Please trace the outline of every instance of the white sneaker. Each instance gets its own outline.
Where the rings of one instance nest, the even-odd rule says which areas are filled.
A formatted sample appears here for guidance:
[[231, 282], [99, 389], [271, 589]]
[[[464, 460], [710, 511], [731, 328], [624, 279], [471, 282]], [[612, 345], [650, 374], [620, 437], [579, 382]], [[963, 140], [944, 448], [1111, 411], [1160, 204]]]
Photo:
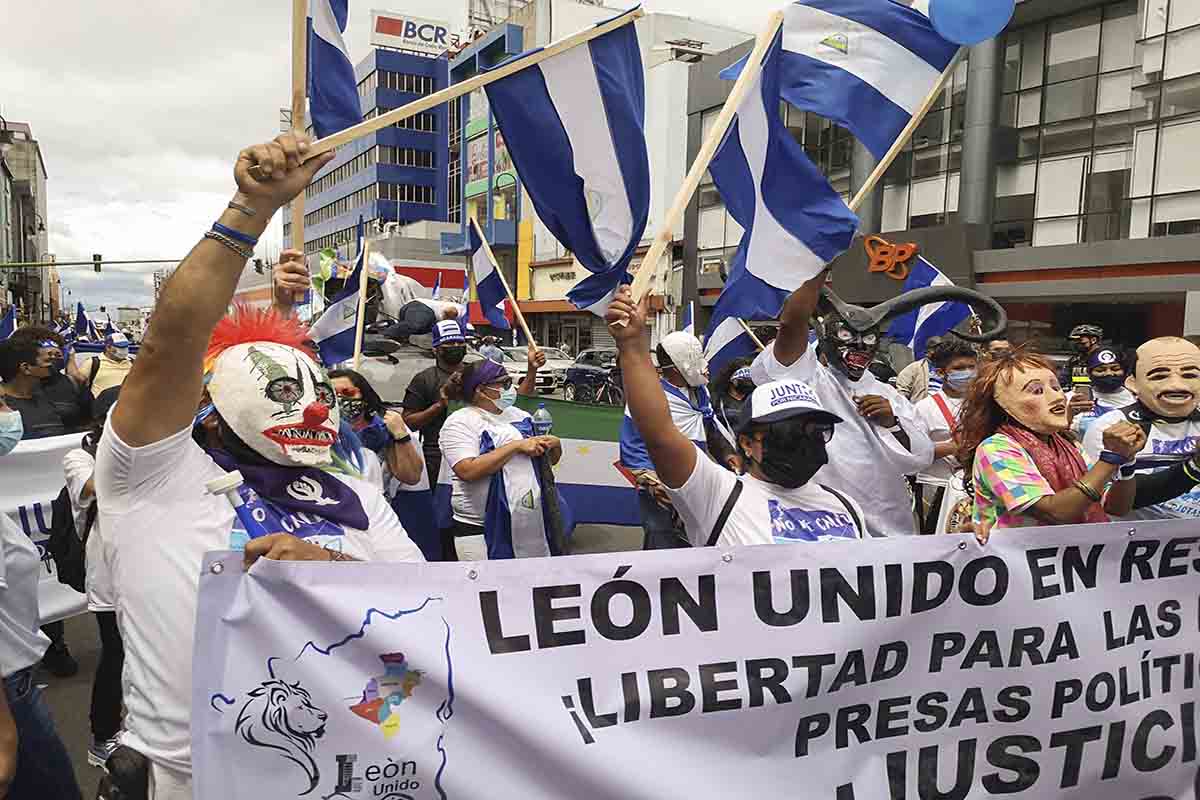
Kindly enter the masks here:
[[97, 742], [95, 740], [89, 748], [88, 755], [88, 761], [90, 765], [95, 767], [104, 768], [109, 757], [119, 746], [118, 738], [114, 737], [108, 740]]

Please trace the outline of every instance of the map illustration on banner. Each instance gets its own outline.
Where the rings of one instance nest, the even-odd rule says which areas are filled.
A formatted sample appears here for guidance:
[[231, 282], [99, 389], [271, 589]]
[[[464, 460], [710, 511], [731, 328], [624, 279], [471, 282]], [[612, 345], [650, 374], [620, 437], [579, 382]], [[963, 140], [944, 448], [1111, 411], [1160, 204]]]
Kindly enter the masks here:
[[246, 573], [238, 553], [210, 553], [201, 576], [193, 693], [193, 756], [196, 797], [425, 800], [787, 797], [799, 800], [971, 800], [1002, 795], [1031, 800], [1200, 800], [1200, 538], [1189, 521], [1003, 530], [985, 546], [963, 535], [838, 542], [836, 519], [811, 520], [781, 508], [792, 523], [807, 522], [819, 544], [687, 550], [563, 558], [441, 564], [258, 562]]

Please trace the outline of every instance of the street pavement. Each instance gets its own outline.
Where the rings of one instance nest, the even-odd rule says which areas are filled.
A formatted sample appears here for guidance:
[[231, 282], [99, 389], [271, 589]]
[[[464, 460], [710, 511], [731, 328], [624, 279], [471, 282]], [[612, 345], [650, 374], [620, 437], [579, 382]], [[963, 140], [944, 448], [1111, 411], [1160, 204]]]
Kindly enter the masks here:
[[[39, 674], [38, 682], [43, 685], [58, 730], [67, 746], [86, 800], [95, 798], [101, 771], [88, 765], [87, 753], [90, 742], [90, 728], [89, 719], [91, 683], [100, 655], [98, 631], [92, 615], [87, 614], [66, 621], [66, 641], [81, 668], [76, 676], [64, 679], [56, 678], [43, 672]], [[642, 529], [616, 526], [584, 525], [576, 530], [573, 552], [577, 554], [612, 552], [641, 549]]]

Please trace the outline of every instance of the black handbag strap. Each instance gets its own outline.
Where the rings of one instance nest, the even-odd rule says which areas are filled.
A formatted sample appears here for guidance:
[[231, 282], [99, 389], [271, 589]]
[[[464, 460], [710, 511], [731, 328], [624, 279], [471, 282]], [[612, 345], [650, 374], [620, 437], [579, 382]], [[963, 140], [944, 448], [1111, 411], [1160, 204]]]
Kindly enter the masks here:
[[720, 514], [715, 523], [707, 542], [706, 546], [710, 547], [715, 545], [720, 537], [731, 513], [744, 488], [744, 485], [741, 479], [737, 479], [735, 485], [725, 503]]
[[844, 495], [828, 486], [824, 485], [820, 485], [820, 487], [835, 497], [845, 508], [848, 514], [855, 524], [858, 530], [860, 538], [866, 538], [867, 532], [860, 518], [853, 505]]

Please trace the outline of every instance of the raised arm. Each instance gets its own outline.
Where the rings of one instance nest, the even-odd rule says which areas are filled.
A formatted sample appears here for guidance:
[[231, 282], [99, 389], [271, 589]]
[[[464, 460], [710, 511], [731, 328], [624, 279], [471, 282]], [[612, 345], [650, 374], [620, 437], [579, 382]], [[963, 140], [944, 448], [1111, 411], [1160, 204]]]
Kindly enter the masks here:
[[[645, 339], [647, 299], [634, 306], [629, 288], [623, 287], [612, 302], [606, 315], [606, 320], [619, 349], [625, 396], [630, 415], [641, 433], [658, 478], [670, 488], [677, 489], [685, 484], [695, 470], [698, 448], [680, 432], [672, 420], [667, 401]], [[623, 320], [629, 321], [624, 327], [614, 324]]]
[[527, 372], [518, 388], [518, 396], [537, 396], [536, 382], [538, 370], [546, 364], [546, 355], [531, 343], [528, 348], [527, 359]]
[[[113, 428], [125, 442], [134, 447], [155, 443], [186, 428], [194, 416], [201, 393], [202, 361], [212, 330], [226, 312], [247, 259], [222, 242], [203, 237], [182, 262], [163, 288], [138, 356], [122, 387], [120, 400], [113, 413]], [[316, 171], [334, 157], [332, 153], [322, 154], [301, 165], [300, 157], [309, 144], [287, 133], [271, 142], [247, 148], [240, 153], [233, 173], [239, 190], [232, 201], [243, 210], [227, 207], [218, 219], [222, 225], [256, 239], [263, 233], [275, 212], [307, 186]], [[263, 180], [252, 178], [250, 169], [259, 166]]]
[[781, 365], [790, 366], [803, 356], [807, 350], [811, 318], [816, 312], [820, 298], [821, 289], [826, 284], [827, 269], [804, 284], [790, 295], [783, 308], [780, 319], [780, 329], [774, 344], [774, 357]]

